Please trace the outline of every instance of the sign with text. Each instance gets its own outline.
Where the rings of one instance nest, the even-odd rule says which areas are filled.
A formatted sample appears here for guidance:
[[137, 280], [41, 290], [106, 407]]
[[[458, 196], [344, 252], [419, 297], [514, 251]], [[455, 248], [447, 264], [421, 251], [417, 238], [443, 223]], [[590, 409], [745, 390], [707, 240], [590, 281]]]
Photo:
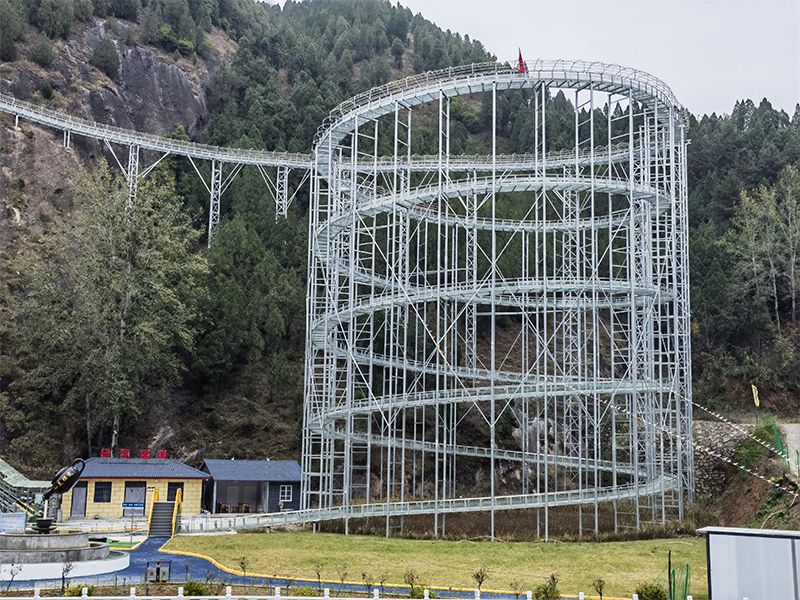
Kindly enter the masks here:
[[24, 534], [27, 516], [25, 512], [17, 512], [13, 513], [0, 513], [0, 532], [12, 533], [23, 532]]

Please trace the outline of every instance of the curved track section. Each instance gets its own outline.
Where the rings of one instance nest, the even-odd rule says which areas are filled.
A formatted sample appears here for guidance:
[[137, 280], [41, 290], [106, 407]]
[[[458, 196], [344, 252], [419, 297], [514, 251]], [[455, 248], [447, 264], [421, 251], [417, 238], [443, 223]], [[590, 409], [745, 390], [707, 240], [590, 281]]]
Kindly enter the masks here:
[[[535, 528], [548, 537], [552, 507], [572, 506], [570, 530], [600, 532], [602, 522], [633, 528], [679, 516], [693, 489], [689, 353], [684, 112], [664, 83], [639, 71], [598, 63], [536, 61], [523, 70], [508, 64], [475, 65], [412, 77], [362, 94], [334, 110], [316, 135], [313, 160], [303, 460], [303, 512], [344, 517], [384, 516], [387, 533], [403, 525], [403, 515], [430, 514], [434, 533], [444, 531], [447, 513], [488, 511], [490, 535], [494, 535], [496, 510], [535, 507]], [[456, 96], [485, 95], [492, 109], [491, 136], [484, 156], [450, 155], [450, 103]], [[529, 106], [532, 152], [521, 155], [498, 155], [497, 100], [504, 94], [521, 94]], [[412, 128], [418, 120], [437, 126], [437, 154], [418, 157]], [[561, 92], [572, 103], [573, 119], [560, 132], [551, 125], [553, 97]], [[481, 474], [477, 482], [464, 472]]]
[[[310, 156], [304, 154], [231, 148], [194, 143], [117, 127], [75, 117], [26, 102], [0, 93], [0, 112], [12, 115], [18, 128], [20, 119], [62, 131], [64, 148], [69, 148], [74, 135], [102, 142], [110, 156], [112, 164], [118, 165], [128, 183], [128, 197], [131, 204], [135, 203], [139, 184], [165, 157], [172, 155], [188, 158], [209, 195], [208, 238], [209, 245], [220, 220], [222, 195], [245, 165], [258, 169], [270, 194], [275, 200], [276, 214], [285, 216], [297, 190], [308, 180], [311, 164]], [[293, 194], [290, 188], [290, 173], [294, 170], [300, 174]], [[209, 163], [204, 168], [202, 162]]]
[[4, 94], [0, 94], [0, 111], [28, 121], [80, 136], [111, 143], [115, 143], [127, 146], [134, 145], [144, 150], [150, 150], [164, 154], [171, 154], [203, 160], [216, 160], [226, 163], [259, 165], [306, 169], [310, 168], [310, 156], [298, 153], [272, 152], [214, 146], [189, 142], [98, 123], [90, 120], [75, 117], [26, 102]]
[[[0, 113], [12, 115], [18, 128], [20, 119], [62, 131], [64, 148], [70, 147], [74, 135], [96, 140], [104, 144], [110, 155], [128, 182], [130, 203], [135, 203], [139, 182], [166, 156], [173, 155], [187, 157], [209, 194], [209, 212], [208, 233], [209, 245], [219, 222], [222, 196], [244, 165], [258, 169], [269, 193], [274, 198], [277, 214], [285, 216], [294, 197], [307, 181], [313, 158], [306, 154], [231, 148], [189, 142], [108, 125], [73, 116], [0, 93]], [[546, 159], [530, 154], [498, 156], [501, 165], [513, 172], [530, 170], [539, 160], [548, 161], [553, 169], [575, 160], [567, 153], [555, 153]], [[438, 156], [404, 156], [404, 167], [408, 173], [430, 173], [438, 166]], [[487, 170], [489, 164], [484, 156], [453, 157], [452, 167], [473, 173]], [[382, 159], [369, 166], [359, 165], [375, 173], [389, 173], [397, 168], [397, 160]], [[624, 148], [610, 146], [601, 151], [609, 165], [625, 159]], [[290, 188], [290, 175], [293, 171], [300, 174], [293, 191]], [[582, 163], [592, 158], [587, 155], [578, 158]], [[202, 168], [200, 161], [209, 162], [208, 168]], [[151, 153], [149, 162], [145, 160], [144, 153]]]

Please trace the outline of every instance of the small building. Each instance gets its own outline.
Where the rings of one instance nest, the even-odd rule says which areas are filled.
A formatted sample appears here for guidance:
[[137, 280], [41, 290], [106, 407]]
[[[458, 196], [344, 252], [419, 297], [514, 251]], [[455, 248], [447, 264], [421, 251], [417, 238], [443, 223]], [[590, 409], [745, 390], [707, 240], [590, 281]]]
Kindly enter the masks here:
[[247, 513], [254, 512], [265, 513], [300, 509], [300, 491], [301, 471], [299, 463], [293, 460], [250, 460], [228, 459], [205, 459], [201, 467], [211, 477], [207, 483], [204, 497], [206, 508], [213, 513]]
[[150, 459], [132, 458], [91, 458], [85, 461], [85, 467], [78, 483], [62, 497], [62, 520], [73, 518], [92, 518], [113, 519], [125, 517], [141, 517], [148, 514], [156, 490], [160, 501], [174, 501], [179, 488], [182, 492], [182, 515], [200, 514], [201, 510], [202, 490], [203, 481], [208, 478], [208, 474], [175, 460], [163, 458]]
[[797, 600], [800, 596], [800, 531], [717, 527], [706, 527], [697, 531], [707, 536], [706, 553], [709, 600], [721, 600], [745, 598], [772, 600]]

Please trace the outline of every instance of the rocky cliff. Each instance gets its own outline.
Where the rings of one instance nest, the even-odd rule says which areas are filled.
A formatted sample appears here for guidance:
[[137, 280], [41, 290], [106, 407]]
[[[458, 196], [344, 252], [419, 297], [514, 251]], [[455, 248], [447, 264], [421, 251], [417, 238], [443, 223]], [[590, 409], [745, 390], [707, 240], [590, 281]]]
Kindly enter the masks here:
[[[208, 116], [204, 88], [210, 76], [217, 67], [233, 56], [237, 46], [223, 33], [216, 29], [207, 36], [214, 49], [207, 58], [193, 60], [166, 53], [156, 48], [137, 44], [138, 25], [130, 23], [122, 24], [113, 20], [96, 19], [76, 27], [69, 39], [53, 42], [54, 59], [50, 68], [43, 68], [28, 58], [36, 34], [32, 31], [20, 45], [20, 59], [11, 63], [0, 63], [0, 92], [77, 116], [121, 127], [166, 135], [182, 125], [191, 135], [205, 125]], [[105, 150], [96, 142], [74, 138], [72, 148], [65, 150], [60, 133], [25, 123], [16, 131], [12, 119], [3, 119], [0, 128], [0, 252], [8, 249], [15, 240], [36, 238], [58, 212], [69, 209], [72, 185], [79, 165], [92, 163]], [[113, 39], [120, 57], [118, 76], [113, 80], [89, 64], [92, 54], [99, 43], [106, 38]], [[42, 91], [46, 83], [52, 87], [52, 98]]]

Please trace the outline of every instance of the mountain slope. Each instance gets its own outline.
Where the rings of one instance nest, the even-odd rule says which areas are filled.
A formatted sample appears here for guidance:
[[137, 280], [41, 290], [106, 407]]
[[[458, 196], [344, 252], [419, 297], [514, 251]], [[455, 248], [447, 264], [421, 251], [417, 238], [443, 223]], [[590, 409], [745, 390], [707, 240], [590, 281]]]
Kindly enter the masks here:
[[[0, 91], [98, 121], [165, 135], [180, 127], [198, 141], [258, 148], [309, 151], [314, 131], [330, 109], [357, 91], [415, 71], [490, 58], [480, 44], [442, 30], [418, 16], [384, 2], [288, 3], [283, 9], [245, 0], [196, 4], [170, 0], [151, 0], [133, 14], [110, 15], [104, 2], [94, 1], [94, 15], [77, 19], [58, 34], [32, 7], [15, 47], [17, 59], [0, 64]], [[304, 206], [308, 199], [300, 196], [288, 219], [278, 222], [257, 173], [241, 173], [224, 197], [224, 217], [213, 250], [203, 257], [209, 264], [208, 294], [197, 317], [197, 342], [195, 354], [184, 357], [184, 382], [153, 397], [139, 399], [137, 412], [123, 416], [118, 440], [121, 447], [161, 447], [188, 459], [208, 454], [219, 456], [298, 456], [302, 400], [303, 307], [306, 251]], [[43, 473], [71, 457], [111, 443], [111, 426], [100, 417], [94, 419], [89, 441], [80, 411], [63, 403], [64, 390], [45, 390], [29, 375], [38, 358], [15, 347], [9, 299], [24, 292], [13, 275], [14, 259], [36, 249], [53, 224], [70, 219], [76, 209], [71, 200], [76, 174], [103, 157], [113, 166], [113, 160], [97, 143], [78, 141], [66, 151], [58, 134], [27, 124], [16, 132], [7, 121], [0, 130], [3, 152], [0, 197], [6, 208], [0, 219], [0, 238], [6, 255], [0, 300], [0, 370], [0, 451], [16, 463]], [[162, 165], [174, 175], [185, 207], [200, 230], [207, 220], [207, 195], [187, 162], [171, 158]], [[111, 76], [92, 64], [105, 39], [115, 44], [120, 67]], [[53, 49], [53, 61], [45, 66], [34, 61], [44, 42]], [[24, 4], [0, 0], [0, 14]], [[265, 299], [262, 310], [254, 310], [252, 299]], [[205, 20], [204, 5], [214, 5]]]

